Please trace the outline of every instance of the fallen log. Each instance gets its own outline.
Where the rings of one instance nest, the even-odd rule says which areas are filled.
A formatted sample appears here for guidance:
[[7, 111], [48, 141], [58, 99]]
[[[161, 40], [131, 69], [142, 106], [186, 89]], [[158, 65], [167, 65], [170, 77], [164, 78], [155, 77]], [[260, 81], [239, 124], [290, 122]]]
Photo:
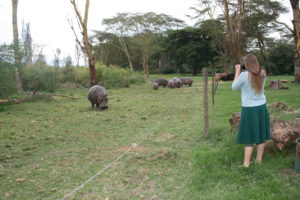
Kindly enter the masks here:
[[296, 138], [300, 137], [300, 119], [289, 122], [282, 120], [275, 119], [271, 119], [271, 137], [275, 144], [277, 146], [279, 150], [283, 150], [285, 147], [294, 142]]
[[281, 84], [284, 82], [288, 82], [285, 80], [272, 80], [270, 83], [270, 89], [278, 90], [279, 89], [288, 89], [288, 87]]

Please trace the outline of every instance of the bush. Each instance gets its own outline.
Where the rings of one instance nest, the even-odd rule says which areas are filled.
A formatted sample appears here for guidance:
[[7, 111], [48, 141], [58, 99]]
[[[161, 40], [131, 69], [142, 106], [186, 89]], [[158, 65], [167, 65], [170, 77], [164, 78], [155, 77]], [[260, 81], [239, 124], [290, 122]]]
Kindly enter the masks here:
[[15, 93], [16, 93], [15, 78], [15, 66], [11, 64], [3, 62], [0, 62], [0, 98], [3, 98]]
[[[122, 68], [117, 66], [109, 66], [109, 67], [105, 65], [100, 63], [96, 63], [96, 76], [98, 83], [99, 84], [109, 88], [128, 87], [130, 83], [131, 84], [136, 84], [143, 83], [145, 82], [145, 78], [139, 73], [132, 73], [127, 69]], [[73, 67], [74, 73], [74, 78], [73, 82], [69, 81], [67, 85], [71, 85], [71, 83], [75, 83], [77, 86], [82, 87], [89, 87], [90, 85], [90, 72], [88, 67]], [[62, 85], [66, 86], [66, 82]]]
[[26, 66], [23, 73], [23, 86], [24, 90], [34, 90], [37, 83], [37, 90], [42, 90], [50, 92], [54, 92], [57, 89], [59, 81], [59, 68], [55, 67], [53, 67], [41, 64], [33, 64], [35, 65]]
[[162, 73], [167, 74], [172, 74], [176, 73], [176, 72], [175, 68], [168, 65], [164, 66], [161, 70]]
[[293, 44], [286, 43], [282, 42], [278, 42], [273, 48], [272, 47], [269, 53], [270, 65], [272, 74], [277, 75], [281, 75], [288, 74], [292, 75], [294, 71], [293, 62]]
[[74, 67], [70, 65], [66, 65], [65, 67], [61, 68], [62, 74], [61, 72], [60, 82], [63, 83], [68, 82], [73, 83], [71, 82], [75, 83], [76, 78], [75, 67]]
[[112, 66], [114, 65], [107, 67], [107, 66], [103, 64], [97, 63], [96, 66], [97, 75], [97, 79], [101, 85], [102, 85], [108, 88], [129, 87], [129, 83], [130, 84], [144, 83], [145, 81], [144, 77], [140, 75], [142, 74], [137, 73], [133, 73], [133, 74], [127, 69], [122, 68], [117, 66]]

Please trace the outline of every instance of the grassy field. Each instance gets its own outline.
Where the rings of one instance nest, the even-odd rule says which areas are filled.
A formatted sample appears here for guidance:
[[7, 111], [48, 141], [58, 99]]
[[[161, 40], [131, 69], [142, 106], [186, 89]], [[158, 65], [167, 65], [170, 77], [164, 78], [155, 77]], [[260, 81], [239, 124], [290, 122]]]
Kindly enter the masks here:
[[[285, 169], [294, 169], [295, 145], [282, 152], [271, 146], [267, 148], [263, 165], [251, 165], [250, 169], [239, 168], [243, 158], [243, 146], [235, 144], [236, 133], [230, 131], [229, 119], [233, 113], [240, 111], [240, 92], [231, 92], [231, 82], [224, 82], [219, 84], [214, 106], [210, 103], [210, 125], [208, 138], [203, 138], [203, 93], [201, 77], [193, 77], [195, 84], [191, 87], [177, 89], [159, 88], [158, 92], [152, 89], [150, 80], [143, 85], [131, 86], [130, 88], [109, 90], [109, 108], [106, 112], [93, 110], [86, 98], [88, 89], [67, 89], [58, 91], [59, 94], [71, 95], [80, 99], [56, 97], [54, 101], [37, 101], [11, 105], [0, 105], [0, 199], [60, 199], [122, 155], [123, 157], [67, 199], [107, 199], [111, 200], [140, 199], [152, 200], [203, 199], [281, 199], [300, 200], [300, 176], [287, 173]], [[300, 109], [300, 86], [288, 82], [289, 90], [265, 90], [268, 103], [282, 101], [292, 109]], [[277, 110], [270, 110], [271, 115], [287, 120], [291, 120], [300, 116], [300, 113], [285, 114]], [[285, 78], [291, 81], [292, 77], [271, 77], [271, 79]], [[127, 151], [135, 143], [140, 143], [137, 147]], [[152, 76], [152, 80], [159, 76]]]

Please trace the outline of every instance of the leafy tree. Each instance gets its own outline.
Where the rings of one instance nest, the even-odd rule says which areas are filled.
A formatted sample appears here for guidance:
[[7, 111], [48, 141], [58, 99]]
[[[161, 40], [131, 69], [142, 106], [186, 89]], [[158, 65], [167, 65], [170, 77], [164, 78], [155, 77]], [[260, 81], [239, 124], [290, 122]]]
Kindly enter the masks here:
[[175, 30], [169, 31], [164, 46], [166, 51], [168, 51], [172, 59], [175, 61], [175, 65], [180, 66], [188, 65], [191, 69], [194, 76], [204, 67], [208, 66], [213, 57], [216, 56], [216, 52], [210, 47], [212, 38], [208, 36], [207, 32], [197, 28], [185, 28], [187, 29]]
[[[118, 65], [124, 67], [128, 66], [130, 69], [130, 65], [128, 61], [128, 56], [127, 58], [125, 53], [124, 55], [124, 50], [120, 47], [119, 38], [115, 34], [101, 31], [94, 31], [95, 35], [94, 34], [93, 39], [97, 41], [95, 41], [94, 49], [95, 59], [107, 65]], [[131, 38], [122, 38], [122, 41], [126, 41], [126, 45], [129, 44], [129, 39]], [[134, 63], [133, 62], [131, 56], [130, 57], [130, 63]], [[130, 50], [128, 48], [128, 52], [129, 56], [131, 53]]]
[[[117, 15], [111, 18], [109, 18], [103, 19], [102, 24], [106, 27], [105, 31], [109, 34], [105, 36], [116, 37], [119, 43], [119, 45], [115, 45], [114, 47], [115, 47], [122, 50], [126, 56], [127, 57], [131, 72], [133, 72], [134, 68], [132, 63], [131, 58], [129, 51], [127, 41], [124, 39], [132, 34], [131, 33], [129, 29], [129, 25], [131, 16], [131, 14], [127, 13], [117, 13]], [[102, 32], [97, 32], [100, 33]]]
[[293, 74], [293, 44], [289, 43], [285, 41], [279, 41], [281, 42], [276, 42], [272, 48], [271, 46], [269, 53], [269, 57], [271, 69], [272, 74], [276, 75], [289, 74]]
[[300, 83], [300, 13], [299, 4], [299, 0], [290, 0], [291, 5], [293, 13], [293, 31], [292, 31], [294, 38], [294, 69], [295, 81], [299, 83]]
[[[267, 49], [268, 43], [272, 42], [273, 39], [269, 36], [271, 32], [276, 30], [278, 28], [277, 24], [271, 23], [276, 21], [280, 14], [287, 12], [287, 10], [280, 2], [267, 0], [253, 0], [245, 3], [245, 7], [243, 25], [243, 32], [244, 30], [247, 45], [245, 46], [252, 48], [258, 48], [263, 56], [265, 62], [268, 62], [268, 58]], [[276, 12], [272, 11], [276, 10]]]
[[[136, 60], [141, 60], [145, 76], [148, 76], [149, 72], [149, 61], [151, 56], [155, 54], [161, 50], [159, 42], [162, 38], [165, 31], [169, 29], [176, 28], [184, 26], [184, 22], [178, 19], [169, 16], [164, 14], [158, 14], [151, 12], [146, 13], [136, 13], [132, 14], [128, 13], [118, 13], [116, 17], [105, 19], [104, 18], [103, 23], [106, 27], [105, 32], [95, 32], [97, 37], [99, 41], [105, 41], [101, 44], [109, 44], [113, 46], [118, 49], [123, 51], [128, 61], [131, 71], [133, 71], [133, 57]], [[104, 50], [105, 47], [108, 51], [108, 46], [104, 45], [99, 44], [99, 49]], [[118, 45], [116, 45], [115, 41], [118, 41]], [[102, 56], [104, 53], [102, 50]]]
[[130, 19], [130, 29], [134, 35], [133, 39], [134, 47], [140, 51], [142, 55], [142, 64], [144, 71], [144, 75], [148, 77], [149, 75], [149, 60], [152, 55], [161, 50], [159, 42], [165, 31], [172, 29], [176, 27], [181, 27], [185, 25], [183, 21], [164, 14], [158, 14], [151, 12], [142, 14], [138, 13], [133, 15]]

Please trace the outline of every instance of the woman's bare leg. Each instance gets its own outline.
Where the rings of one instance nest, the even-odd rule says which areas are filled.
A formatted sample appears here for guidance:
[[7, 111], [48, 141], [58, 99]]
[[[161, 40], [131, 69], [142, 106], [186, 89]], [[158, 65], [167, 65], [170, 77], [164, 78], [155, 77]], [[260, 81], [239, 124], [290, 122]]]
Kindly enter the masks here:
[[256, 145], [257, 151], [256, 157], [256, 161], [257, 163], [261, 163], [262, 161], [264, 151], [265, 145], [265, 143], [260, 144]]
[[244, 164], [243, 162], [244, 167], [249, 167], [251, 159], [251, 156], [253, 151], [253, 147], [251, 146], [245, 146], [244, 157]]

